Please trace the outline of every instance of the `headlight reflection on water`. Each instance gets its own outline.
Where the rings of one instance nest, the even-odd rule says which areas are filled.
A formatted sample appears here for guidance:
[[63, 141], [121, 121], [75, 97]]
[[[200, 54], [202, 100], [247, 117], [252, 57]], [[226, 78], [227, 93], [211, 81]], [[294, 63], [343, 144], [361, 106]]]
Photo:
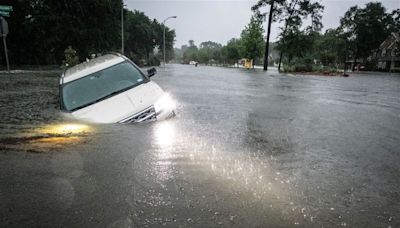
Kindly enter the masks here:
[[155, 140], [155, 145], [159, 148], [155, 156], [154, 172], [158, 180], [162, 182], [168, 180], [172, 175], [172, 160], [174, 159], [173, 148], [172, 146], [175, 145], [176, 139], [176, 134], [175, 123], [172, 121], [164, 121], [160, 122], [157, 122], [155, 126], [153, 132]]
[[[170, 181], [181, 180], [190, 180], [187, 184], [176, 182], [181, 186], [197, 190], [190, 182], [199, 183], [208, 183], [206, 188], [223, 185], [224, 189], [219, 192], [219, 187], [215, 187], [215, 196], [220, 193], [222, 198], [227, 195], [234, 195], [245, 205], [257, 204], [268, 212], [281, 214], [289, 223], [297, 224], [309, 222], [313, 223], [316, 218], [314, 209], [303, 204], [302, 198], [304, 194], [297, 187], [296, 175], [285, 174], [275, 169], [276, 162], [273, 156], [267, 157], [257, 151], [237, 150], [231, 148], [224, 143], [220, 143], [210, 139], [215, 135], [201, 134], [185, 129], [176, 120], [156, 122], [153, 126], [153, 141], [154, 149], [153, 153], [149, 153], [152, 162], [148, 163], [150, 172], [154, 182], [162, 186]], [[208, 196], [212, 190], [203, 192], [203, 198]], [[202, 186], [197, 186], [202, 190]]]
[[161, 122], [158, 122], [154, 129], [154, 134], [156, 142], [156, 144], [160, 146], [162, 150], [166, 150], [168, 148], [165, 148], [171, 146], [174, 144], [176, 135], [174, 122], [169, 121], [165, 121]]
[[44, 127], [39, 130], [39, 133], [45, 134], [56, 135], [66, 135], [64, 136], [71, 135], [76, 135], [81, 134], [88, 133], [92, 130], [88, 125], [82, 124], [61, 124], [57, 125], [49, 125]]
[[84, 124], [72, 123], [64, 123], [66, 124], [61, 124], [47, 125], [38, 129], [34, 133], [32, 137], [31, 143], [38, 143], [42, 146], [57, 145], [74, 143], [79, 141], [87, 134], [93, 131], [92, 127]]

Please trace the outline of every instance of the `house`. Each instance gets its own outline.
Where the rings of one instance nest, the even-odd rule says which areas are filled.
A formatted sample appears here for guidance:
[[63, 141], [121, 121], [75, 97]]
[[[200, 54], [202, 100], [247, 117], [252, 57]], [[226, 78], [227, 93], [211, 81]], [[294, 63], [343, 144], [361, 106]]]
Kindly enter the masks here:
[[383, 41], [378, 50], [374, 52], [373, 56], [374, 58], [377, 62], [377, 66], [378, 70], [380, 70], [392, 72], [400, 72], [400, 32], [396, 32], [398, 33], [393, 33], [384, 41]]

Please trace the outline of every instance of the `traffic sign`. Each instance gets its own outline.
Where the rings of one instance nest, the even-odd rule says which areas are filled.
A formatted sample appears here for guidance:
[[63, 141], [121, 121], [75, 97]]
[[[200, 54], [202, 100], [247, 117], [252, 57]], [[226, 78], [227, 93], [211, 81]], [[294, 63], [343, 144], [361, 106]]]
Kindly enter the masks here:
[[0, 35], [2, 36], [6, 36], [9, 32], [8, 25], [7, 21], [3, 18], [1, 16], [0, 21]]
[[13, 7], [12, 6], [4, 5], [0, 5], [0, 10], [3, 11], [13, 11]]
[[6, 59], [8, 73], [10, 73], [9, 63], [8, 54], [7, 46], [6, 41], [6, 37], [8, 33], [8, 24], [6, 20], [2, 17], [0, 15], [0, 24], [1, 28], [0, 29], [1, 35], [3, 39], [4, 50]]
[[7, 17], [9, 17], [10, 16], [8, 11], [0, 11], [0, 16]]

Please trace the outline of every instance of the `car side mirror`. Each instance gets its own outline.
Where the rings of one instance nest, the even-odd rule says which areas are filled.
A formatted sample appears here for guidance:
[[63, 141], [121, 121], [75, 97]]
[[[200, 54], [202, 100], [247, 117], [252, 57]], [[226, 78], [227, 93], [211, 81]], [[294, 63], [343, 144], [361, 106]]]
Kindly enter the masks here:
[[157, 72], [156, 68], [153, 67], [153, 68], [148, 69], [147, 72], [147, 76], [150, 77], [154, 76]]

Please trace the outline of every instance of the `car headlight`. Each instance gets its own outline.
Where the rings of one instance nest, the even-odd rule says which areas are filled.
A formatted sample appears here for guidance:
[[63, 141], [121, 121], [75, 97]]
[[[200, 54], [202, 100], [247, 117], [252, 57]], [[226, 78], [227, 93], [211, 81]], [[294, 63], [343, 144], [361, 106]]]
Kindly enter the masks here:
[[158, 114], [165, 111], [172, 111], [174, 110], [176, 105], [175, 102], [168, 93], [165, 93], [154, 105], [155, 110], [157, 114]]

